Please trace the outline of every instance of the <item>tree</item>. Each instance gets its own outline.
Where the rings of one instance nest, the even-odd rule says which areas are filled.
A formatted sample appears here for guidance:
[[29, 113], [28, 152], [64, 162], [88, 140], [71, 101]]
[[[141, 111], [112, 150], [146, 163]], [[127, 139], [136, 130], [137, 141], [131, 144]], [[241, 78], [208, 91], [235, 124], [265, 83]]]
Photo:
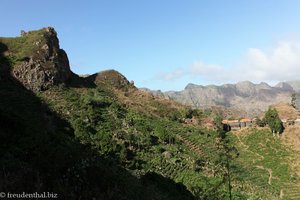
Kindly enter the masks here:
[[262, 120], [259, 118], [257, 118], [256, 123], [259, 127], [264, 127], [266, 124], [265, 120], [263, 118]]
[[226, 196], [231, 200], [233, 199], [233, 188], [232, 181], [234, 181], [233, 173], [233, 169], [237, 168], [236, 167], [234, 163], [234, 159], [235, 159], [239, 156], [239, 152], [227, 136], [227, 134], [222, 131], [218, 134], [220, 139], [218, 142], [219, 156], [218, 160], [216, 164], [217, 165], [221, 166], [221, 175], [223, 179], [223, 183], [227, 189]]
[[276, 119], [274, 123], [274, 128], [276, 132], [281, 133], [284, 131], [284, 127], [282, 121], [280, 119]]
[[188, 118], [193, 118], [194, 114], [196, 114], [194, 109], [190, 108], [186, 111], [185, 117]]
[[269, 126], [273, 134], [274, 133], [282, 133], [284, 129], [283, 124], [280, 118], [279, 117], [277, 110], [274, 108], [269, 108], [267, 112], [266, 111], [264, 119], [265, 121]]
[[225, 135], [227, 131], [231, 131], [229, 130], [224, 130], [224, 126], [222, 122], [222, 116], [217, 114], [216, 116], [215, 114], [214, 120], [215, 126], [219, 135], [222, 139], [225, 138], [226, 135]]

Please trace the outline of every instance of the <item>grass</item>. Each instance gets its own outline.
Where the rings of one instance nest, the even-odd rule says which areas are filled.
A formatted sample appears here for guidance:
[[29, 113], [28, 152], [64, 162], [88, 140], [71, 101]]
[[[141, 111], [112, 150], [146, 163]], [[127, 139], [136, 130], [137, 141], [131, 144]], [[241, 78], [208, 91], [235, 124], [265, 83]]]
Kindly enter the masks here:
[[[236, 134], [231, 134], [231, 138], [236, 144], [240, 153], [240, 157], [236, 161], [247, 168], [246, 169], [250, 172], [248, 175], [243, 175], [246, 182], [258, 187], [254, 190], [257, 190], [259, 194], [266, 198], [270, 195], [273, 195], [278, 198], [281, 191], [286, 189], [286, 185], [295, 183], [300, 182], [300, 180], [292, 169], [289, 162], [297, 153], [283, 143], [281, 138], [277, 137], [273, 137], [270, 131], [266, 129], [260, 130], [253, 129], [249, 129]], [[270, 191], [272, 194], [266, 194], [265, 191]], [[273, 176], [269, 175], [271, 170], [272, 175]], [[300, 195], [300, 187], [299, 190]]]
[[13, 66], [19, 62], [23, 61], [37, 54], [37, 53], [46, 42], [46, 38], [44, 36], [44, 29], [37, 31], [32, 31], [29, 33], [23, 36], [19, 37], [0, 37], [0, 43], [1, 45], [0, 50], [1, 52], [8, 51], [7, 59], [11, 62], [9, 63]]

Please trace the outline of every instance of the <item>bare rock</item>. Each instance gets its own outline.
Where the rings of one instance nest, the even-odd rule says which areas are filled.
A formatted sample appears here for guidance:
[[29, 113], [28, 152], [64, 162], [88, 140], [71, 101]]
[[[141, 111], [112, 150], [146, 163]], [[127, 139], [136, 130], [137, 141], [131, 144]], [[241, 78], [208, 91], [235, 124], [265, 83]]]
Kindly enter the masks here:
[[86, 77], [86, 79], [93, 82], [97, 85], [102, 84], [107, 84], [119, 89], [125, 88], [128, 87], [135, 88], [134, 85], [129, 82], [125, 76], [118, 72], [114, 70], [106, 70]]
[[168, 159], [172, 158], [172, 154], [168, 151], [166, 151], [162, 153], [163, 156]]
[[[15, 78], [19, 80], [25, 87], [35, 92], [42, 91], [47, 89], [52, 86], [57, 84], [64, 83], [69, 79], [70, 79], [73, 73], [71, 72], [67, 55], [64, 50], [60, 49], [56, 31], [51, 27], [43, 28], [43, 29], [37, 31], [27, 32], [22, 31], [22, 37], [29, 40], [30, 39], [35, 41], [32, 44], [32, 51], [25, 59], [24, 57], [22, 62], [18, 62], [13, 68], [12, 72]], [[23, 48], [30, 48], [27, 43]]]

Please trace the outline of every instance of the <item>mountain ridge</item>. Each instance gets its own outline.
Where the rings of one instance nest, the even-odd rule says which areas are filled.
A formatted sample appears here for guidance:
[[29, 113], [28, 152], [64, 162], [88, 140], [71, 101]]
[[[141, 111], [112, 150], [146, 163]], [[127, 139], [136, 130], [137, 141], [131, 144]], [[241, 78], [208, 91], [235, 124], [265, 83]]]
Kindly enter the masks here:
[[[279, 82], [275, 87], [263, 82], [256, 84], [249, 81], [241, 81], [234, 84], [212, 85], [206, 85], [206, 86], [189, 83], [182, 91], [169, 91], [163, 92], [159, 91], [153, 91], [148, 89], [142, 88], [144, 90], [152, 93], [152, 94], [174, 100], [185, 105], [191, 106], [195, 108], [210, 108], [216, 106], [245, 110], [250, 116], [258, 115], [262, 112], [266, 110], [269, 106], [280, 102], [289, 103], [291, 102], [291, 94], [299, 92], [298, 83], [300, 81], [286, 82]], [[298, 107], [300, 104], [299, 100], [297, 100]], [[299, 94], [297, 96], [298, 99]]]

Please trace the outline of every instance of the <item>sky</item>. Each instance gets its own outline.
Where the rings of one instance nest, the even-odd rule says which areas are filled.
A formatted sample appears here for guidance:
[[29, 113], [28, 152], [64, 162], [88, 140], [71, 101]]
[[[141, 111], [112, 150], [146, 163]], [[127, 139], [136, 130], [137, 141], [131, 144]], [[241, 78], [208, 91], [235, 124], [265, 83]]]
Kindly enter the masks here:
[[75, 0], [53, 0], [49, 1], [31, 0], [22, 1], [18, 0], [0, 0], [1, 9], [0, 16], [0, 36], [19, 36], [21, 30], [28, 31], [50, 26], [54, 27], [58, 34], [61, 48], [67, 52], [70, 62], [71, 70], [78, 74], [91, 74], [108, 69], [115, 69], [134, 82], [137, 87], [145, 87], [155, 90], [159, 89], [163, 91], [172, 90], [182, 90], [189, 83], [205, 85], [231, 83], [247, 80], [259, 83], [263, 81], [272, 84], [283, 81], [300, 79], [300, 0], [294, 0], [178, 0]]

